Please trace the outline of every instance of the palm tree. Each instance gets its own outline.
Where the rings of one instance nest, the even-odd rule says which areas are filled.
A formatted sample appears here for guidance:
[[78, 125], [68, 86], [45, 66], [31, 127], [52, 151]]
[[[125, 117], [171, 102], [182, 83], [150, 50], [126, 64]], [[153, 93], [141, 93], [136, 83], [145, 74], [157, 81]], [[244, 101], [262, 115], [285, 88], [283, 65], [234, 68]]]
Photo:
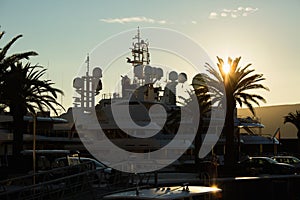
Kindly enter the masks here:
[[18, 155], [22, 149], [23, 143], [23, 133], [25, 129], [25, 126], [23, 118], [28, 112], [35, 113], [36, 110], [45, 111], [45, 109], [51, 109], [57, 114], [55, 106], [64, 107], [56, 101], [57, 94], [63, 94], [62, 91], [53, 87], [54, 83], [49, 80], [41, 80], [41, 77], [45, 74], [46, 70], [43, 67], [35, 65], [33, 67], [29, 62], [23, 66], [24, 63], [18, 62], [9, 67], [2, 77], [3, 81], [0, 86], [0, 90], [2, 93], [2, 97], [1, 101], [10, 108], [10, 111], [13, 117], [14, 126], [13, 132], [14, 136], [14, 140], [13, 151], [14, 155]]
[[286, 123], [290, 123], [294, 125], [297, 129], [298, 146], [298, 153], [300, 153], [300, 110], [296, 110], [296, 112], [295, 113], [291, 112], [286, 116], [284, 116], [284, 124]]
[[[18, 156], [23, 145], [23, 133], [25, 125], [23, 119], [24, 115], [29, 111], [35, 114], [35, 110], [39, 110], [43, 111], [46, 109], [52, 109], [57, 114], [55, 106], [63, 107], [56, 100], [58, 94], [63, 94], [62, 91], [53, 87], [53, 83], [49, 80], [40, 80], [45, 73], [46, 69], [36, 70], [42, 66], [31, 66], [29, 62], [23, 66], [22, 59], [29, 59], [29, 57], [38, 55], [35, 51], [30, 51], [22, 53], [17, 53], [9, 56], [5, 56], [10, 48], [22, 35], [19, 35], [14, 38], [2, 48], [0, 48], [0, 104], [1, 108], [6, 106], [10, 108], [10, 111], [13, 117], [13, 138], [14, 142], [13, 147], [13, 154]], [[5, 33], [5, 32], [1, 31], [0, 34], [0, 40]]]
[[[254, 69], [248, 69], [251, 65], [250, 63], [244, 67], [239, 67], [238, 65], [241, 57], [234, 59], [228, 58], [229, 71], [227, 73], [224, 68], [225, 65], [224, 62], [221, 58], [217, 57], [218, 61], [217, 65], [218, 69], [213, 68], [212, 66], [207, 63], [206, 66], [208, 72], [212, 77], [206, 75], [206, 80], [209, 84], [208, 85], [212, 91], [217, 91], [221, 94], [226, 95], [226, 113], [225, 124], [223, 129], [223, 133], [226, 137], [225, 151], [225, 165], [229, 166], [233, 166], [236, 162], [236, 154], [234, 146], [234, 121], [236, 105], [238, 103], [240, 107], [244, 104], [249, 108], [253, 115], [255, 115], [255, 112], [252, 103], [259, 105], [259, 101], [266, 102], [266, 100], [261, 96], [257, 94], [252, 93], [248, 93], [248, 91], [252, 91], [254, 89], [259, 89], [270, 90], [258, 82], [264, 81], [263, 74], [252, 74], [254, 71]], [[220, 87], [224, 85], [225, 91]]]

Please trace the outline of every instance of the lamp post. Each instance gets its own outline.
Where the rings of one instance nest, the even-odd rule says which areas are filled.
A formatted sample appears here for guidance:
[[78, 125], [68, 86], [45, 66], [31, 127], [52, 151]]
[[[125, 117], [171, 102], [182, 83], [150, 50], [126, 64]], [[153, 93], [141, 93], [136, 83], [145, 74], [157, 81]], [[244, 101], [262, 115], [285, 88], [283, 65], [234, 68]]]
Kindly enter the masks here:
[[33, 182], [34, 186], [35, 184], [36, 180], [35, 182], [36, 166], [36, 120], [37, 122], [36, 117], [36, 113], [34, 112], [32, 113], [31, 113], [33, 117]]

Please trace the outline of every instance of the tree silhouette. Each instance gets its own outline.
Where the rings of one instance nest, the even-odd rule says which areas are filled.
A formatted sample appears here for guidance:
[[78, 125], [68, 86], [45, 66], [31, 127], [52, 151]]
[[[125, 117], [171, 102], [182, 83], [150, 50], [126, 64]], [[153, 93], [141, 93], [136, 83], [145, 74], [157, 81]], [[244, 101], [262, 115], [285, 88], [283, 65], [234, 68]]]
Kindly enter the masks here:
[[49, 80], [40, 80], [47, 70], [42, 67], [36, 65], [32, 66], [28, 63], [24, 65], [20, 62], [14, 65], [7, 71], [3, 77], [3, 82], [1, 85], [1, 89], [3, 97], [2, 102], [10, 108], [10, 113], [12, 114], [14, 123], [13, 129], [14, 139], [13, 151], [15, 156], [22, 150], [23, 142], [23, 133], [25, 130], [25, 126], [23, 118], [28, 112], [35, 113], [37, 109], [40, 111], [53, 110], [57, 114], [55, 106], [63, 107], [56, 100], [58, 94], [64, 94], [61, 90], [53, 87], [54, 83]]
[[[217, 57], [218, 61], [217, 65], [218, 69], [213, 68], [210, 64], [206, 64], [207, 73], [212, 76], [206, 76], [206, 80], [209, 84], [208, 85], [212, 91], [214, 91], [220, 94], [226, 95], [226, 113], [225, 124], [223, 130], [223, 135], [224, 133], [226, 138], [225, 151], [225, 165], [229, 166], [233, 166], [236, 162], [236, 149], [234, 146], [234, 141], [235, 137], [234, 132], [235, 127], [234, 126], [235, 111], [237, 103], [242, 107], [242, 105], [246, 105], [249, 108], [253, 115], [255, 115], [255, 111], [252, 103], [259, 105], [259, 101], [266, 102], [266, 100], [261, 96], [257, 94], [253, 93], [249, 93], [249, 91], [253, 91], [255, 89], [259, 89], [270, 90], [258, 82], [264, 81], [263, 74], [252, 74], [254, 71], [254, 69], [248, 69], [251, 65], [250, 63], [244, 67], [238, 67], [241, 57], [234, 59], [228, 58], [229, 71], [227, 73], [224, 69], [224, 62], [221, 58]], [[220, 96], [216, 95], [217, 100], [221, 100]], [[221, 89], [225, 87], [225, 91]]]
[[[53, 87], [53, 83], [49, 80], [41, 80], [42, 76], [44, 75], [46, 70], [41, 66], [36, 65], [32, 66], [28, 63], [24, 65], [22, 62], [23, 59], [29, 59], [30, 56], [38, 55], [37, 53], [32, 51], [14, 54], [10, 56], [6, 56], [7, 52], [14, 42], [23, 35], [18, 35], [2, 48], [0, 52], [0, 101], [1, 107], [8, 106], [13, 118], [13, 154], [18, 156], [23, 147], [23, 133], [25, 130], [25, 124], [23, 118], [27, 113], [28, 111], [34, 113], [36, 110], [45, 111], [45, 109], [51, 109], [57, 114], [55, 106], [63, 107], [56, 100], [58, 94], [63, 94], [62, 91]], [[0, 32], [0, 39], [1, 39], [5, 32]]]
[[297, 129], [297, 133], [298, 143], [298, 155], [300, 152], [300, 111], [298, 110], [296, 110], [295, 113], [291, 112], [288, 115], [284, 116], [284, 124], [286, 123], [290, 123], [294, 125]]

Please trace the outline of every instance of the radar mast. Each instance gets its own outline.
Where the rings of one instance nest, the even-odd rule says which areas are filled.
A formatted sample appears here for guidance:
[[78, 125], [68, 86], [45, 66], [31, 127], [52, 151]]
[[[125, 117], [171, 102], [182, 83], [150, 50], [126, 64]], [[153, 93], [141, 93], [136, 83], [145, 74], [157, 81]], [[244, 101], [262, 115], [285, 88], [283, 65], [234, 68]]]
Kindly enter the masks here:
[[132, 44], [133, 47], [131, 49], [133, 60], [132, 60], [129, 58], [127, 58], [127, 62], [132, 64], [134, 67], [138, 65], [148, 65], [150, 62], [150, 57], [149, 48], [148, 50], [149, 43], [144, 41], [140, 36], [140, 30], [138, 26], [137, 34], [133, 38], [134, 42]]

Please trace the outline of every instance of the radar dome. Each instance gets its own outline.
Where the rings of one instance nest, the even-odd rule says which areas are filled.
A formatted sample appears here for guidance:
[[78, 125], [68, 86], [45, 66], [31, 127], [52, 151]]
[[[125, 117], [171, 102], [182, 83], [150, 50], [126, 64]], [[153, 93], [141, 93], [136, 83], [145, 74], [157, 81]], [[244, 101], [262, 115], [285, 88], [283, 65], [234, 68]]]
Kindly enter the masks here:
[[77, 89], [83, 88], [84, 83], [82, 79], [78, 77], [74, 79], [73, 82], [73, 87]]
[[174, 71], [171, 71], [169, 74], [169, 80], [174, 81], [178, 79], [178, 73]]
[[98, 67], [97, 67], [93, 69], [93, 74], [92, 72], [93, 76], [93, 77], [100, 78], [102, 77], [102, 70]]
[[187, 81], [187, 77], [186, 73], [180, 73], [178, 77], [178, 81], [179, 83], [183, 83]]

